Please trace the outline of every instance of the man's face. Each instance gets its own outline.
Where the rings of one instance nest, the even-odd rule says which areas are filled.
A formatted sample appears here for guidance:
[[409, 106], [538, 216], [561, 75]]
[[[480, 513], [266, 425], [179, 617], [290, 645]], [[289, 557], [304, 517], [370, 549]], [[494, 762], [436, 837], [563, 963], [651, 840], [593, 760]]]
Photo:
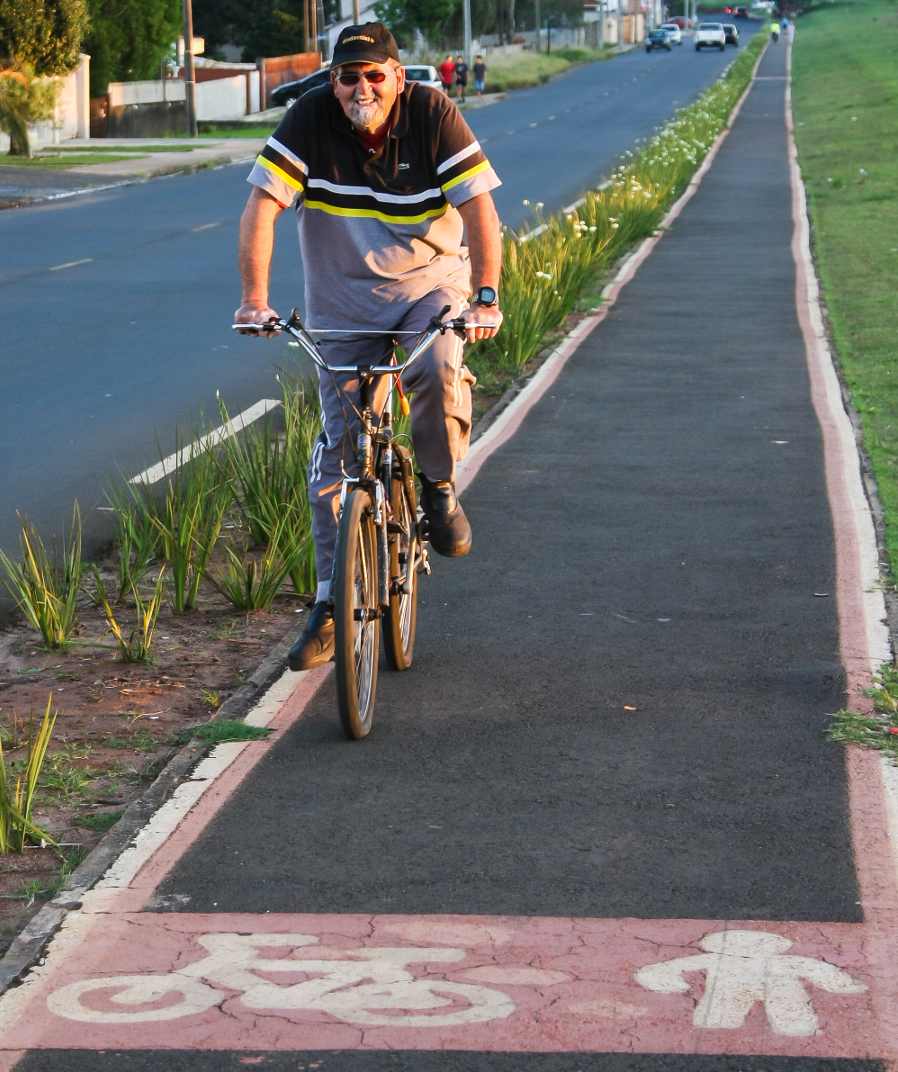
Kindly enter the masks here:
[[[330, 73], [335, 94], [345, 113], [356, 128], [368, 133], [375, 133], [386, 123], [397, 98], [405, 86], [405, 69], [389, 60], [382, 64], [366, 62], [344, 64]], [[359, 75], [363, 76], [353, 85], [343, 85], [340, 80], [341, 76], [349, 76], [354, 79]], [[369, 72], [378, 77], [381, 73], [385, 75], [383, 81], [369, 82], [365, 76]]]

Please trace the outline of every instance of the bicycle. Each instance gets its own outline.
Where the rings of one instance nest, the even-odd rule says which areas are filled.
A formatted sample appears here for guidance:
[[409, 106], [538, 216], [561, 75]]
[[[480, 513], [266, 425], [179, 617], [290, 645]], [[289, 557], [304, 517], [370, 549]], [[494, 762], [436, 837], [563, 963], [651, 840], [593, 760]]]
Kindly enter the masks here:
[[[418, 575], [432, 572], [425, 543], [427, 522], [419, 518], [410, 436], [393, 431], [393, 389], [389, 390], [383, 411], [376, 420], [371, 408], [372, 390], [376, 378], [390, 375], [401, 392], [401, 377], [442, 334], [449, 330], [462, 331], [466, 322], [459, 318], [443, 321], [451, 307], [447, 305], [434, 317], [405, 362], [371, 366], [329, 366], [321, 359], [313, 334], [400, 335], [404, 332], [306, 329], [296, 309], [288, 319], [274, 319], [263, 325], [233, 325], [234, 329], [268, 332], [287, 331], [299, 344], [322, 374], [355, 374], [360, 382], [358, 407], [338, 385], [339, 391], [360, 420], [354, 452], [358, 476], [343, 475], [331, 588], [335, 629], [335, 655], [338, 707], [342, 728], [349, 739], [360, 740], [371, 730], [377, 681], [381, 620], [387, 665], [394, 671], [408, 670], [412, 662], [416, 629]], [[408, 401], [400, 394], [403, 412], [408, 413]]]

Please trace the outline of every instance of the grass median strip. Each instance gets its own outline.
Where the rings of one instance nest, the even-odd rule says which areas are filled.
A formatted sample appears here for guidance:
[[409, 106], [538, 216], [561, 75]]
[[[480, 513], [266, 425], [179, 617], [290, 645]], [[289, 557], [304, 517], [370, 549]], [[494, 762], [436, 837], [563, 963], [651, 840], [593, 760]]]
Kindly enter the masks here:
[[894, 161], [898, 142], [898, 68], [895, 63], [898, 14], [891, 0], [865, 0], [820, 7], [799, 19], [792, 57], [793, 103], [799, 161], [807, 190], [818, 269], [832, 334], [844, 378], [862, 422], [864, 445], [870, 459], [885, 514], [887, 551], [893, 585], [898, 572], [898, 372], [895, 359], [898, 318], [898, 172]]

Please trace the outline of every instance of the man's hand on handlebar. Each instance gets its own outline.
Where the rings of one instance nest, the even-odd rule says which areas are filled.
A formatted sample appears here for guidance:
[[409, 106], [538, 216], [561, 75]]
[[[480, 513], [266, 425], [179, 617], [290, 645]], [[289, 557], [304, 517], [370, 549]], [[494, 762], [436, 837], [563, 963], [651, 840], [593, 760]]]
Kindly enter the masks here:
[[[466, 326], [464, 331], [466, 342], [471, 343], [478, 340], [492, 337], [496, 335], [503, 320], [503, 315], [497, 306], [483, 306], [475, 304], [461, 313], [458, 319], [464, 321]], [[488, 327], [480, 327], [481, 324], [494, 326]]]
[[278, 334], [280, 330], [272, 330], [266, 326], [270, 321], [278, 319], [278, 314], [264, 303], [250, 302], [243, 302], [234, 315], [234, 324], [248, 324], [247, 330], [238, 330], [238, 333], [257, 337], [262, 336], [273, 337]]

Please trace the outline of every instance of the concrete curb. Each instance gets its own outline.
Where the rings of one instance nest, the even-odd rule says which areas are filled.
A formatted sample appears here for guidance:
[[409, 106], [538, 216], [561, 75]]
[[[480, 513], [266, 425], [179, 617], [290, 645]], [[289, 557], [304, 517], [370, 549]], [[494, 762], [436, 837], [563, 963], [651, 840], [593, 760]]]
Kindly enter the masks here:
[[[63, 922], [68, 912], [80, 908], [82, 898], [101, 878], [174, 791], [213, 746], [192, 738], [174, 753], [154, 782], [126, 810], [120, 819], [69, 877], [53, 898], [43, 906], [17, 937], [0, 961], [0, 994], [20, 983], [24, 975], [40, 960], [47, 945]], [[285, 667], [287, 654], [302, 632], [303, 620], [294, 626], [240, 688], [221, 707], [212, 721], [241, 718], [264, 699], [266, 693], [280, 677]]]

